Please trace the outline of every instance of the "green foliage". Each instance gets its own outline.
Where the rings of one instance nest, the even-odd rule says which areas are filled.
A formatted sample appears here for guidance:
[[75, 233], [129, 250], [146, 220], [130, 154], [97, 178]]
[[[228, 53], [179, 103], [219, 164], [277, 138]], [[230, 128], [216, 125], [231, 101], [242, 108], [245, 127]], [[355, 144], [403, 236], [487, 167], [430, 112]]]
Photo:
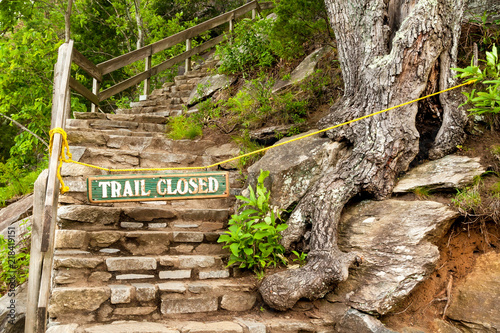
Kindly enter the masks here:
[[500, 24], [500, 20], [491, 20], [490, 18], [492, 13], [486, 11], [479, 17], [474, 17], [470, 22], [475, 25], [479, 28], [479, 34], [474, 34], [473, 37], [477, 37], [479, 40], [479, 49], [482, 51], [491, 49], [493, 45], [500, 42], [500, 30], [499, 28]]
[[[250, 139], [249, 133], [246, 129], [242, 134], [243, 135], [233, 137], [234, 141], [239, 144], [240, 150], [240, 155], [243, 155], [252, 152], [256, 151], [263, 148], [263, 146]], [[238, 167], [241, 171], [254, 163], [263, 156], [263, 153], [258, 153], [238, 159]]]
[[271, 29], [270, 36], [270, 47], [273, 53], [279, 57], [287, 60], [299, 57], [304, 54], [304, 44], [313, 39], [317, 41], [319, 34], [323, 33], [322, 35], [328, 39], [330, 38], [329, 25], [328, 17], [323, 0], [281, 0], [276, 2], [275, 14], [277, 14], [277, 18]]
[[431, 191], [428, 187], [424, 186], [419, 186], [411, 190], [419, 199], [423, 199], [427, 198], [431, 195]]
[[297, 257], [293, 259], [293, 262], [296, 262], [301, 266], [305, 265], [307, 256], [307, 253], [301, 252], [300, 253], [297, 251], [292, 251], [292, 253]]
[[454, 199], [452, 199], [452, 203], [458, 208], [461, 213], [465, 215], [470, 214], [474, 214], [478, 212], [481, 206], [482, 201], [480, 195], [478, 186], [470, 186], [463, 189], [462, 190], [458, 189]]
[[5, 202], [10, 199], [32, 192], [34, 184], [40, 173], [46, 168], [48, 162], [44, 161], [36, 171], [27, 171], [23, 169], [23, 167], [16, 164], [14, 158], [4, 163], [0, 163], [0, 207], [5, 205]]
[[478, 80], [477, 81], [485, 88], [479, 91], [475, 88], [469, 93], [464, 91], [464, 93], [467, 98], [467, 103], [473, 104], [473, 108], [469, 109], [469, 113], [479, 115], [485, 113], [492, 114], [496, 114], [500, 113], [500, 64], [497, 47], [494, 44], [491, 52], [486, 52], [486, 60], [480, 60], [485, 63], [485, 67], [482, 69], [478, 66], [474, 66], [471, 60], [471, 65], [465, 68], [454, 68], [452, 69], [460, 73], [456, 77], [465, 78], [467, 82]]
[[245, 209], [230, 217], [228, 231], [219, 237], [218, 242], [225, 243], [223, 247], [230, 249], [231, 253], [228, 265], [239, 264], [239, 268], [246, 268], [251, 269], [262, 277], [265, 268], [271, 266], [275, 266], [280, 262], [286, 265], [286, 261], [283, 255], [284, 251], [284, 247], [279, 243], [281, 239], [280, 232], [289, 227], [285, 224], [277, 224], [280, 218], [280, 214], [272, 210], [269, 205], [270, 192], [265, 188], [264, 183], [265, 178], [269, 176], [269, 171], [261, 171], [255, 191], [250, 185], [248, 189], [250, 193], [248, 198], [243, 196], [237, 196], [237, 198], [245, 203], [240, 207]]
[[187, 139], [194, 139], [202, 135], [202, 125], [197, 122], [192, 118], [190, 118], [184, 115], [181, 115], [170, 118], [167, 125], [168, 129], [167, 134], [168, 137], [174, 140]]
[[268, 67], [272, 65], [275, 59], [270, 48], [270, 43], [268, 37], [274, 21], [270, 19], [265, 19], [254, 21], [248, 19], [244, 19], [236, 25], [233, 33], [231, 34], [227, 43], [218, 45], [216, 53], [221, 59], [221, 64], [219, 68], [219, 72], [233, 74], [239, 72], [246, 73], [257, 68]]
[[16, 245], [16, 239], [12, 237], [5, 239], [3, 235], [0, 235], [0, 261], [1, 265], [0, 280], [0, 294], [3, 294], [14, 286], [14, 287], [23, 283], [27, 280], [28, 276], [30, 254], [29, 243], [31, 227], [27, 227], [28, 233], [23, 235], [23, 239]]

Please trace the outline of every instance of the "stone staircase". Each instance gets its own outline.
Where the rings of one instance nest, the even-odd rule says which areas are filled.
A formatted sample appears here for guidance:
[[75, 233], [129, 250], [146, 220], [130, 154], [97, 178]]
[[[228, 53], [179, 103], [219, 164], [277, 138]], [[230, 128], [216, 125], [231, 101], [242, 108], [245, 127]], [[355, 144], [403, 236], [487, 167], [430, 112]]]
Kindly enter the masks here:
[[[60, 197], [51, 300], [49, 311], [51, 322], [48, 332], [284, 332], [328, 332], [331, 323], [292, 320], [285, 318], [260, 323], [253, 314], [259, 313], [259, 296], [256, 290], [256, 278], [226, 266], [228, 254], [217, 241], [220, 234], [224, 231], [234, 203], [234, 194], [241, 191], [242, 184], [237, 171], [230, 171], [231, 196], [227, 198], [164, 201], [90, 204], [86, 198], [86, 176], [107, 174], [103, 171], [74, 164], [64, 164], [62, 174], [71, 191]], [[239, 149], [232, 144], [218, 145], [208, 140], [170, 140], [165, 137], [165, 124], [168, 117], [185, 111], [184, 104], [200, 79], [214, 65], [213, 61], [204, 64], [201, 68], [176, 77], [174, 81], [153, 92], [145, 101], [131, 103], [131, 109], [117, 110], [116, 114], [88, 113], [76, 113], [67, 123], [68, 140], [75, 160], [108, 168], [144, 168], [201, 166], [223, 160], [238, 154]]]

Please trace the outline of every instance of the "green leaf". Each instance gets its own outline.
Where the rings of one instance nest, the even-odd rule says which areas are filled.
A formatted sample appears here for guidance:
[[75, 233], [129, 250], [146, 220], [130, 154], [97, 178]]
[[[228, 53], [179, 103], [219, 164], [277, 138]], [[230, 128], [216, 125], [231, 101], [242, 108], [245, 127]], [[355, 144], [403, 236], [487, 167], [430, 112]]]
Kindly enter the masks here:
[[230, 245], [230, 249], [233, 255], [238, 256], [239, 254], [239, 245], [238, 243], [234, 243]]

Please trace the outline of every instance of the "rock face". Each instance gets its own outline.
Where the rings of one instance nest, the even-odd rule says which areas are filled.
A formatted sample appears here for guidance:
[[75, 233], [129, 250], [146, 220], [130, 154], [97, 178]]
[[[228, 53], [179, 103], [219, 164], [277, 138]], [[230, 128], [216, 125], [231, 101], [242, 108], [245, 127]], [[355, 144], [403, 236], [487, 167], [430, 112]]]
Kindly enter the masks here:
[[363, 259], [362, 265], [351, 272], [348, 279], [339, 285], [335, 291], [327, 296], [330, 301], [342, 301], [363, 312], [383, 314], [388, 313], [395, 304], [409, 294], [419, 282], [425, 279], [433, 270], [439, 258], [438, 248], [430, 242], [441, 238], [459, 214], [443, 204], [431, 201], [417, 201], [413, 202], [396, 200], [386, 200], [384, 201], [364, 201], [347, 209], [341, 220], [339, 236], [339, 246], [341, 250], [348, 252], [357, 252]]
[[428, 189], [447, 189], [462, 188], [472, 183], [474, 177], [480, 175], [487, 170], [479, 162], [479, 158], [470, 158], [465, 156], [449, 155], [440, 159], [425, 163], [413, 169], [400, 179], [393, 191], [395, 193], [409, 192], [419, 187], [424, 187]]
[[289, 79], [285, 80], [281, 80], [277, 81], [272, 90], [273, 93], [283, 89], [293, 84], [298, 83], [302, 81], [314, 73], [317, 65], [324, 55], [332, 50], [330, 46], [326, 46], [316, 50], [304, 59], [292, 72]]
[[500, 332], [500, 254], [491, 252], [482, 255], [477, 259], [475, 267], [462, 284], [458, 285], [456, 289], [452, 294], [452, 299], [451, 304], [446, 314], [450, 318], [460, 322], [464, 327], [473, 332]]
[[[343, 145], [326, 138], [322, 138], [316, 135], [297, 141], [292, 144], [286, 144], [267, 151], [264, 157], [250, 167], [248, 171], [247, 185], [255, 186], [261, 170], [270, 170], [270, 176], [266, 181], [266, 186], [271, 192], [271, 204], [281, 209], [286, 209], [299, 200], [306, 192], [309, 187], [321, 174], [324, 168], [335, 163], [338, 159], [343, 149]], [[277, 142], [275, 146], [298, 137], [314, 132], [313, 131], [283, 139]]]
[[236, 79], [236, 77], [219, 74], [206, 77], [200, 80], [197, 86], [191, 91], [187, 105], [192, 105], [213, 95], [217, 91], [225, 88], [231, 85]]

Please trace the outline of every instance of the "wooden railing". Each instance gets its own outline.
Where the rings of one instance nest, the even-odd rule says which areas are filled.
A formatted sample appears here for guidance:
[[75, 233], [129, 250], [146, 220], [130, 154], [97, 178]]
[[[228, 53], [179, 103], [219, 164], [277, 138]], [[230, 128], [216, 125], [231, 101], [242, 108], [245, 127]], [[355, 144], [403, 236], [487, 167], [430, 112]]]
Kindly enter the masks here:
[[[93, 78], [93, 85], [92, 90], [88, 89], [72, 77], [69, 82], [71, 88], [82, 95], [92, 103], [91, 111], [95, 112], [102, 101], [140, 83], [144, 82], [144, 95], [148, 95], [150, 90], [150, 78], [185, 60], [186, 71], [191, 70], [191, 57], [207, 50], [222, 42], [226, 36], [221, 35], [192, 48], [191, 42], [193, 38], [205, 32], [229, 22], [229, 31], [233, 30], [235, 20], [252, 11], [252, 18], [255, 19], [257, 12], [266, 9], [272, 8], [273, 3], [269, 2], [259, 4], [257, 0], [253, 1], [234, 10], [218, 16], [193, 27], [141, 48], [99, 64], [95, 65], [75, 49], [73, 53], [73, 62]], [[111, 73], [126, 66], [145, 59], [145, 67], [144, 71], [113, 86], [101, 91], [100, 88], [104, 75]], [[152, 56], [171, 47], [186, 42], [186, 51], [151, 68]]]
[[[196, 47], [191, 48], [191, 39], [208, 30], [229, 22], [229, 30], [233, 29], [235, 20], [252, 10], [252, 18], [256, 17], [257, 11], [272, 8], [273, 4], [269, 2], [260, 4], [255, 0], [243, 6], [164, 39], [139, 49], [99, 64], [95, 65], [73, 47], [73, 41], [62, 44], [59, 49], [58, 59], [55, 68], [51, 129], [60, 128], [65, 130], [66, 120], [70, 114], [70, 87], [90, 101], [94, 112], [102, 101], [128, 88], [145, 81], [145, 94], [149, 93], [149, 78], [167, 69], [180, 62], [185, 61], [186, 70], [190, 70], [190, 58], [216, 45], [225, 39], [224, 35], [212, 39]], [[57, 173], [63, 138], [61, 132], [57, 132], [53, 134], [52, 151], [49, 161], [48, 174], [44, 171], [39, 177], [35, 185], [33, 223], [31, 245], [30, 270], [28, 285], [28, 301], [26, 314], [25, 333], [45, 333], [51, 283], [59, 189], [60, 185]], [[130, 64], [146, 59], [145, 71], [100, 92], [100, 85], [105, 75]], [[152, 55], [185, 41], [186, 51], [151, 68]], [[71, 66], [73, 62], [93, 78], [93, 87], [91, 91], [71, 76]]]

